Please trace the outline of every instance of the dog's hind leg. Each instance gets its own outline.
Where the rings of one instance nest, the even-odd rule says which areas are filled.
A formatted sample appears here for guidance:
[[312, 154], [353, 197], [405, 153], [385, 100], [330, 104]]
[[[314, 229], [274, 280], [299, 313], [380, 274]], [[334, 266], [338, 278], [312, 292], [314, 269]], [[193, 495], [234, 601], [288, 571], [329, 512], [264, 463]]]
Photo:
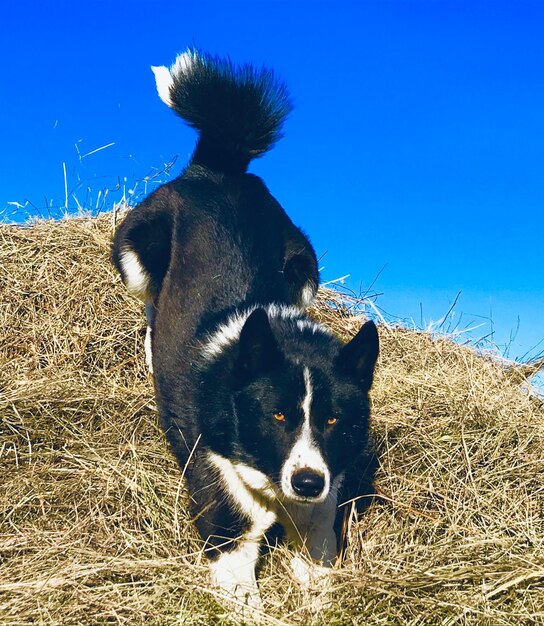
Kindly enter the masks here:
[[129, 212], [115, 234], [112, 250], [112, 258], [128, 290], [145, 304], [147, 323], [145, 346], [146, 362], [150, 372], [153, 373], [151, 344], [155, 313], [155, 307], [170, 260], [174, 210], [166, 201], [169, 197], [166, 191], [160, 189], [142, 203]]
[[145, 352], [146, 363], [148, 367], [150, 373], [153, 374], [152, 355], [152, 329], [155, 313], [155, 308], [153, 304], [148, 301], [145, 305], [145, 311], [147, 320], [147, 324], [146, 335], [144, 344]]
[[300, 230], [293, 228], [286, 239], [286, 245], [283, 274], [286, 281], [294, 304], [304, 309], [312, 304], [317, 292], [319, 281], [317, 261], [315, 253], [308, 239]]
[[129, 291], [144, 302], [153, 301], [157, 298], [170, 262], [174, 209], [164, 201], [169, 199], [167, 191], [161, 188], [136, 207], [128, 212], [115, 234], [112, 249], [112, 259]]

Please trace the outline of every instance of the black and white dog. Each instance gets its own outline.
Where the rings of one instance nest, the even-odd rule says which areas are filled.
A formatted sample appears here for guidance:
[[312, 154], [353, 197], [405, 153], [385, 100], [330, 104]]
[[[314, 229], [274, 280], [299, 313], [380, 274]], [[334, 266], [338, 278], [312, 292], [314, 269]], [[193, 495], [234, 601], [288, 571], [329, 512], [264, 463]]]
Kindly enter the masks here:
[[[314, 299], [319, 281], [315, 252], [307, 238], [292, 222], [259, 177], [246, 173], [249, 162], [269, 150], [280, 135], [281, 126], [291, 107], [284, 85], [267, 70], [233, 64], [192, 50], [179, 55], [172, 67], [153, 67], [160, 98], [200, 134], [190, 163], [181, 176], [156, 190], [125, 217], [115, 236], [112, 258], [128, 289], [145, 302], [149, 325], [145, 346], [148, 363], [153, 372], [158, 406], [164, 431], [185, 473], [195, 520], [211, 562], [212, 579], [224, 592], [252, 608], [260, 605], [255, 569], [267, 531], [279, 524], [298, 553], [305, 551], [320, 565], [330, 566], [335, 562], [343, 502], [369, 494], [374, 466], [368, 444], [369, 392], [378, 351], [378, 337], [375, 325], [367, 321], [352, 341], [345, 346], [326, 329], [305, 316], [303, 310]], [[304, 559], [294, 554], [295, 573], [302, 581], [310, 575]]]

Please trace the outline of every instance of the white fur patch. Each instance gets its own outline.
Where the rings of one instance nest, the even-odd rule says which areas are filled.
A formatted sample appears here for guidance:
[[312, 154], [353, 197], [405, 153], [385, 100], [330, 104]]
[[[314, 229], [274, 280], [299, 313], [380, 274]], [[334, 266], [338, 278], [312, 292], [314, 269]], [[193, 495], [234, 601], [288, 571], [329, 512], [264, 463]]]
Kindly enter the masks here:
[[299, 300], [301, 308], [306, 308], [310, 306], [313, 302], [315, 298], [317, 291], [316, 287], [313, 283], [307, 282], [301, 292]]
[[171, 98], [170, 89], [173, 84], [173, 78], [168, 68], [164, 66], [150, 66], [155, 76], [156, 86], [159, 97], [167, 106], [172, 107], [173, 104]]
[[309, 423], [311, 411], [311, 407], [313, 396], [313, 389], [310, 371], [307, 367], [304, 367], [303, 372], [305, 387], [305, 396], [303, 401], [302, 406], [305, 422]]
[[191, 67], [192, 64], [197, 57], [196, 53], [190, 50], [188, 50], [183, 53], [179, 54], [170, 68], [163, 66], [150, 66], [155, 76], [157, 90], [160, 98], [168, 106], [172, 108], [173, 104], [171, 97], [171, 88], [174, 82], [174, 77], [187, 72]]
[[150, 373], [153, 374], [152, 355], [152, 325], [154, 320], [155, 314], [155, 309], [152, 303], [146, 301], [145, 308], [146, 317], [148, 324], [144, 344], [146, 360], [147, 365]]
[[239, 610], [243, 613], [243, 606], [259, 609], [261, 608], [261, 601], [256, 579], [256, 574], [255, 570], [259, 554], [259, 542], [251, 540], [242, 540], [234, 550], [222, 554], [217, 560], [210, 563], [210, 568], [212, 584], [224, 592], [228, 600], [233, 600], [238, 604], [242, 605]]
[[268, 477], [263, 473], [256, 469], [241, 463], [235, 463], [233, 466], [236, 472], [246, 486], [247, 486], [252, 490], [262, 495], [269, 500], [274, 500], [276, 497], [276, 492]]
[[239, 339], [242, 329], [250, 314], [258, 308], [264, 308], [270, 318], [291, 319], [295, 321], [297, 326], [300, 331], [309, 330], [313, 333], [319, 332], [327, 335], [331, 335], [329, 330], [301, 316], [301, 312], [297, 307], [277, 304], [270, 304], [268, 305], [255, 305], [245, 310], [234, 314], [223, 324], [218, 327], [214, 333], [210, 335], [207, 342], [203, 347], [203, 356], [208, 360], [212, 360], [220, 354], [227, 348]]
[[335, 587], [333, 579], [333, 571], [332, 566], [322, 566], [311, 560], [299, 553], [292, 557], [290, 564], [292, 573], [296, 581], [300, 584], [303, 595], [302, 603], [311, 613], [316, 614], [332, 606], [334, 601], [334, 591]]
[[290, 563], [292, 572], [295, 579], [304, 589], [308, 589], [319, 584], [322, 588], [327, 581], [326, 580], [330, 573], [330, 566], [321, 566], [314, 562], [304, 558], [301, 554], [297, 554], [292, 557]]
[[299, 330], [303, 332], [307, 330], [313, 333], [320, 332], [325, 335], [332, 335], [328, 328], [319, 325], [314, 323], [310, 320], [302, 318], [302, 319], [297, 320], [297, 326]]
[[150, 326], [148, 326], [146, 331], [146, 335], [144, 343], [146, 363], [148, 367], [149, 372], [153, 375], [152, 355], [152, 351], [151, 338], [152, 330]]
[[130, 249], [125, 249], [120, 256], [120, 262], [125, 285], [130, 292], [145, 302], [149, 283], [149, 277], [141, 263], [136, 253]]
[[170, 73], [174, 76], [185, 73], [187, 73], [190, 71], [193, 64], [198, 57], [196, 52], [189, 49], [184, 52], [177, 55], [176, 59], [170, 68]]
[[212, 465], [218, 469], [231, 503], [251, 521], [251, 529], [243, 536], [247, 539], [260, 540], [276, 520], [276, 514], [270, 507], [270, 502], [276, 498], [276, 493], [271, 482], [265, 474], [242, 463], [234, 463], [218, 454], [210, 452], [208, 458]]
[[[300, 502], [313, 502], [317, 503], [324, 502], [329, 494], [330, 486], [330, 472], [321, 452], [312, 438], [310, 422], [311, 414], [311, 406], [313, 398], [313, 390], [310, 370], [306, 366], [303, 371], [305, 386], [305, 395], [301, 405], [304, 415], [304, 419], [298, 439], [291, 450], [282, 468], [281, 477], [281, 486], [283, 493], [288, 499]], [[291, 483], [293, 475], [298, 471], [303, 469], [308, 469], [322, 475], [324, 479], [324, 488], [319, 497], [309, 499], [298, 495], [294, 490]]]

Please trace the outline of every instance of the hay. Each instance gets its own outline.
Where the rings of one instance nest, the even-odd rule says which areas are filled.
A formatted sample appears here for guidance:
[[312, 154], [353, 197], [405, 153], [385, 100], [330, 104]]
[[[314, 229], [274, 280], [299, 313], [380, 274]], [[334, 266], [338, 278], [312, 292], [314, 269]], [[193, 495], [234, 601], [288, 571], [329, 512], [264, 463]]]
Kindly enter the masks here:
[[[143, 353], [144, 321], [140, 305], [127, 294], [109, 262], [110, 217], [38, 223], [29, 228], [0, 226], [1, 299], [0, 342], [0, 624], [37, 624], [223, 624], [224, 611], [207, 585], [206, 566], [188, 518], [180, 472], [157, 425], [151, 382], [146, 373]], [[352, 521], [345, 567], [333, 580], [332, 606], [312, 616], [289, 573], [287, 551], [281, 547], [265, 559], [260, 579], [269, 624], [519, 625], [544, 623], [544, 402], [521, 388], [532, 369], [510, 368], [445, 339], [381, 325], [382, 353], [373, 393], [373, 430], [380, 452], [381, 467], [376, 482], [380, 497], [359, 522]], [[360, 325], [348, 301], [326, 290], [312, 314], [346, 338]]]

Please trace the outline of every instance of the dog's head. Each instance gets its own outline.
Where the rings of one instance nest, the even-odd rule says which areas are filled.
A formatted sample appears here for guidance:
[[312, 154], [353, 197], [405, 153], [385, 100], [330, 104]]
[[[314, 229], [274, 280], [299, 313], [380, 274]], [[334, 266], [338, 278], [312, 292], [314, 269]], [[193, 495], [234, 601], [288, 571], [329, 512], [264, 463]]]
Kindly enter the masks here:
[[355, 337], [346, 346], [320, 326], [299, 315], [284, 315], [258, 308], [238, 324], [237, 337], [231, 354], [230, 377], [232, 418], [236, 426], [236, 455], [244, 464], [264, 474], [280, 497], [288, 501], [317, 503], [325, 500], [335, 480], [364, 450], [367, 442], [369, 409], [368, 392], [372, 384], [374, 368], [378, 354], [378, 334], [373, 322], [366, 322]]

